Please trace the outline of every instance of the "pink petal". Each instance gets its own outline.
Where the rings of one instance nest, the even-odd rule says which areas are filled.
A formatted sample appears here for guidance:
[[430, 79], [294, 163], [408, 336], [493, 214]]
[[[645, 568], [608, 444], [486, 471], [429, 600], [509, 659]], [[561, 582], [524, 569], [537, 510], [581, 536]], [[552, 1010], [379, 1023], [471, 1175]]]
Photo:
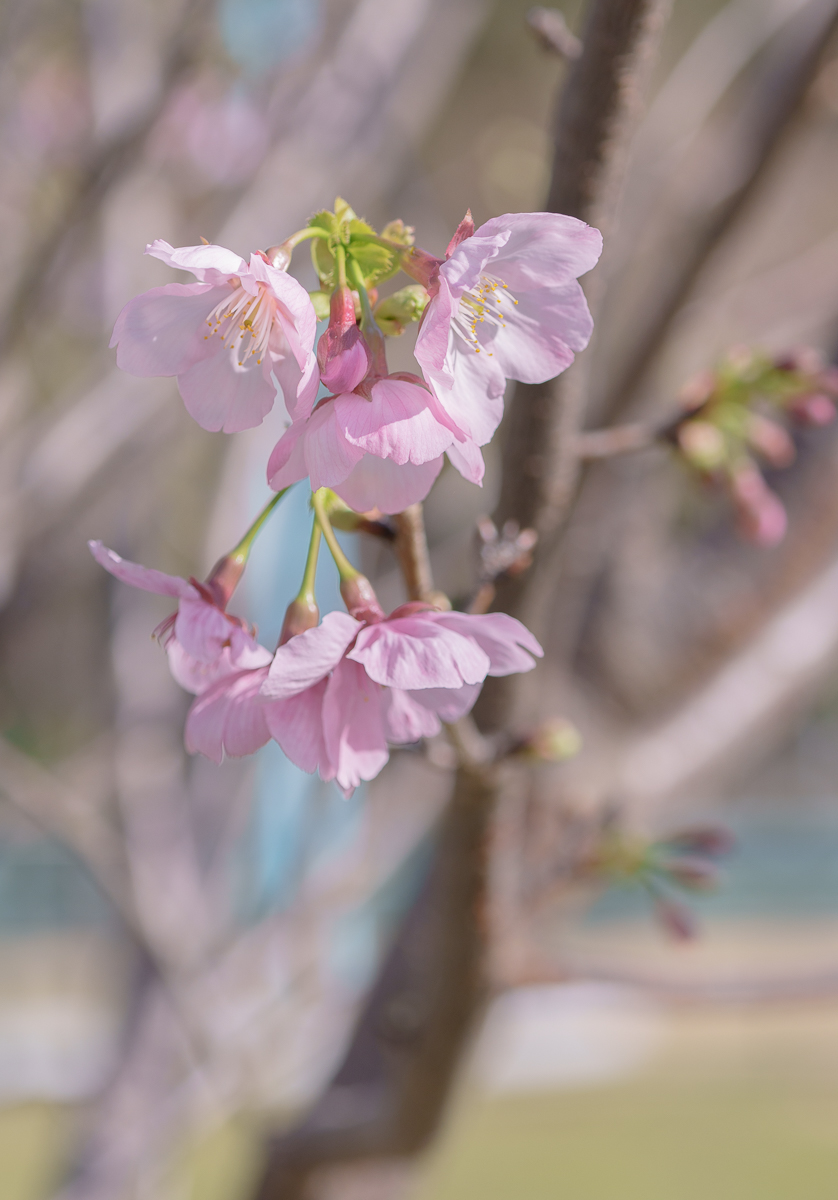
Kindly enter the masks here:
[[336, 666], [363, 625], [347, 613], [336, 611], [325, 615], [318, 626], [293, 637], [276, 651], [262, 694], [269, 699], [283, 699], [297, 695], [317, 682]]
[[466, 480], [481, 487], [485, 469], [485, 465], [480, 448], [472, 440], [462, 443], [454, 443], [447, 450], [448, 457], [452, 464]]
[[432, 737], [441, 730], [440, 722], [436, 715], [425, 705], [416, 702], [412, 693], [396, 689], [387, 688], [383, 693], [384, 717], [387, 740], [392, 743], [408, 743], [417, 741], [424, 737]]
[[318, 367], [315, 355], [311, 353], [303, 371], [298, 366], [292, 355], [286, 355], [281, 358], [274, 358], [273, 372], [282, 392], [288, 414], [293, 421], [302, 420], [309, 417], [317, 396], [320, 380]]
[[334, 777], [334, 770], [330, 765], [326, 751], [323, 729], [322, 707], [328, 681], [324, 679], [289, 699], [271, 701], [265, 704], [265, 718], [271, 735], [291, 761], [302, 770], [311, 773], [320, 768], [321, 779], [330, 779]]
[[344, 659], [336, 668], [328, 682], [323, 705], [323, 720], [326, 749], [330, 762], [335, 766], [337, 783], [347, 794], [363, 781], [373, 779], [387, 762], [389, 756], [384, 729], [381, 689], [368, 678], [363, 668]]
[[363, 450], [347, 441], [341, 423], [337, 418], [334, 401], [329, 401], [316, 409], [306, 424], [304, 435], [304, 454], [312, 489], [316, 492], [321, 486], [334, 487], [343, 482], [363, 456]]
[[217, 606], [206, 601], [201, 597], [194, 599], [189, 598], [182, 600], [178, 610], [174, 628], [175, 636], [189, 656], [210, 664], [221, 655], [224, 644], [229, 638], [233, 627], [228, 619]]
[[170, 672], [178, 684], [187, 691], [200, 696], [219, 680], [237, 672], [241, 667], [233, 664], [229, 648], [225, 648], [217, 659], [210, 662], [200, 660], [188, 655], [176, 637], [170, 637], [166, 643], [166, 649]]
[[229, 291], [229, 286], [217, 287], [202, 283], [184, 285], [175, 283], [152, 289], [129, 301], [118, 316], [110, 343], [111, 347], [117, 346], [117, 364], [121, 369], [139, 377], [172, 376], [184, 371], [196, 360], [207, 353], [207, 317]]
[[454, 296], [458, 297], [462, 292], [475, 286], [491, 261], [495, 259], [510, 237], [510, 231], [506, 229], [498, 229], [488, 235], [483, 232], [488, 227], [484, 225], [472, 236], [463, 241], [454, 251], [451, 256], [440, 268], [440, 277], [446, 280]]
[[416, 704], [426, 707], [443, 722], [451, 723], [459, 719], [471, 710], [482, 688], [482, 682], [471, 685], [465, 685], [457, 689], [428, 688], [409, 693]]
[[424, 367], [424, 372], [435, 392], [439, 402], [459, 429], [478, 445], [483, 445], [490, 441], [503, 415], [506, 379], [496, 359], [485, 351], [478, 352], [452, 332], [451, 346], [445, 373]]
[[493, 237], [505, 232], [509, 235], [489, 266], [489, 273], [505, 282], [518, 299], [518, 292], [535, 287], [556, 287], [591, 270], [598, 260], [602, 249], [602, 237], [598, 230], [573, 217], [560, 214], [537, 212], [531, 213], [507, 214], [491, 219], [478, 229], [475, 238], [482, 236]]
[[291, 351], [301, 370], [305, 369], [309, 355], [313, 351], [317, 320], [311, 300], [307, 292], [294, 277], [268, 263], [257, 254], [251, 256], [249, 271], [252, 278], [268, 285], [277, 302], [277, 318], [288, 341]]
[[506, 377], [529, 383], [538, 383], [554, 377], [574, 361], [574, 352], [586, 348], [593, 329], [593, 323], [582, 288], [574, 279], [559, 287], [538, 289], [517, 294], [517, 306], [504, 305], [505, 327], [498, 328], [487, 323], [478, 326], [478, 338], [484, 346], [487, 354], [491, 353]]
[[363, 664], [370, 678], [383, 685], [408, 690], [428, 688], [458, 688], [465, 684], [481, 683], [490, 668], [490, 659], [473, 638], [454, 629], [445, 628], [427, 619], [428, 613], [385, 621], [362, 629], [347, 657]]
[[185, 580], [123, 559], [118, 554], [107, 548], [98, 540], [90, 540], [88, 545], [93, 556], [100, 565], [121, 581], [144, 590], [163, 595], [175, 596], [185, 599], [196, 599], [200, 596], [196, 588]]
[[350, 443], [379, 458], [389, 458], [400, 465], [410, 462], [417, 465], [437, 459], [454, 440], [451, 431], [436, 420], [429, 407], [433, 399], [425, 388], [402, 380], [384, 378], [373, 385], [371, 402], [354, 393], [337, 397], [334, 404], [336, 418]]
[[535, 665], [532, 656], [543, 657], [543, 651], [537, 640], [522, 623], [504, 613], [476, 614], [453, 612], [440, 613], [432, 612], [425, 615], [427, 620], [439, 626], [473, 640], [485, 653], [490, 661], [488, 674], [494, 676], [511, 674], [531, 670]]
[[443, 465], [443, 457], [418, 465], [410, 463], [400, 466], [392, 461], [365, 454], [361, 460], [341, 483], [334, 485], [335, 492], [351, 507], [358, 512], [367, 512], [376, 507], [382, 512], [389, 514], [401, 512], [412, 504], [422, 501], [428, 494]]
[[219, 680], [194, 702], [187, 717], [185, 733], [186, 748], [191, 753], [199, 751], [216, 763], [221, 762], [225, 754], [238, 757], [253, 753], [270, 739], [270, 734], [265, 720], [264, 705], [258, 693], [267, 674], [267, 667], [254, 671], [243, 671]]
[[415, 356], [420, 365], [439, 371], [444, 371], [448, 352], [451, 324], [456, 306], [460, 300], [455, 301], [447, 281], [441, 278], [438, 293], [430, 299], [423, 315], [415, 347]]
[[188, 411], [201, 427], [209, 431], [236, 432], [258, 426], [273, 407], [276, 397], [276, 390], [270, 376], [273, 365], [268, 354], [261, 363], [252, 355], [239, 364], [237, 349], [218, 344], [218, 349], [212, 356], [199, 361], [178, 377], [178, 387]]
[[191, 271], [199, 280], [216, 284], [221, 282], [222, 277], [240, 276], [248, 270], [246, 262], [240, 256], [225, 248], [213, 244], [174, 248], [168, 243], [159, 239], [146, 247], [145, 253], [159, 259], [173, 268]]
[[305, 459], [304, 448], [304, 435], [307, 424], [303, 419], [291, 425], [276, 444], [269, 459], [267, 470], [268, 485], [276, 492], [306, 477], [308, 470]]

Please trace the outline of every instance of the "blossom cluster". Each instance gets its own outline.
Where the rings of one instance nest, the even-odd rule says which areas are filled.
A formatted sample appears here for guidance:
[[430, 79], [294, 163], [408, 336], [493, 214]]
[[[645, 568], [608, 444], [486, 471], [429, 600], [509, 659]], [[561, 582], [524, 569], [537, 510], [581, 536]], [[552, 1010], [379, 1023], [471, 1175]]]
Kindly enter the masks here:
[[[480, 485], [484, 470], [482, 451], [501, 421], [506, 381], [543, 382], [564, 370], [589, 340], [593, 323], [577, 278], [595, 265], [602, 247], [598, 231], [571, 217], [546, 213], [508, 214], [476, 227], [467, 213], [441, 258], [415, 247], [412, 230], [395, 220], [379, 234], [338, 198], [334, 211], [316, 213], [305, 228], [247, 260], [218, 245], [177, 247], [156, 240], [146, 253], [193, 275], [195, 282], [170, 282], [130, 300], [117, 319], [112, 340], [120, 367], [138, 376], [174, 376], [188, 413], [206, 430], [232, 433], [259, 425], [276, 403], [283, 403], [289, 422], [267, 463], [267, 480], [277, 494], [238, 545], [203, 582], [181, 579], [125, 561], [97, 541], [90, 548], [101, 565], [124, 582], [178, 599], [178, 609], [160, 628], [173, 676], [196, 697], [186, 723], [186, 746], [220, 763], [224, 755], [249, 755], [273, 737], [299, 767], [336, 781], [345, 792], [376, 775], [388, 758], [388, 746], [431, 736], [470, 710], [486, 677], [530, 670], [542, 649], [521, 623], [501, 613], [473, 614], [411, 601], [385, 616], [368, 581], [346, 560], [329, 521], [337, 506], [376, 520], [424, 500], [447, 458], [468, 481]], [[226, 610], [258, 530], [285, 490], [305, 478], [311, 484], [314, 512], [310, 548], [300, 593], [287, 612], [279, 645], [273, 652], [259, 643], [252, 627]], [[320, 615], [314, 592], [314, 574], [322, 536], [336, 562], [347, 611]], [[385, 341], [417, 320], [416, 372], [389, 372]], [[288, 270], [294, 249], [308, 240], [320, 287], [309, 294]], [[402, 270], [411, 282], [384, 297], [378, 288]], [[318, 339], [317, 321], [329, 320]]]
[[785, 534], [787, 521], [784, 505], [761, 474], [760, 460], [773, 469], [788, 467], [796, 457], [795, 445], [784, 421], [799, 427], [827, 425], [835, 419], [838, 394], [838, 371], [826, 364], [818, 352], [809, 346], [777, 357], [736, 346], [716, 368], [699, 373], [683, 388], [680, 399], [687, 413], [676, 420], [668, 431], [682, 458], [704, 483], [724, 489], [733, 502], [741, 535], [763, 547], [777, 544]]

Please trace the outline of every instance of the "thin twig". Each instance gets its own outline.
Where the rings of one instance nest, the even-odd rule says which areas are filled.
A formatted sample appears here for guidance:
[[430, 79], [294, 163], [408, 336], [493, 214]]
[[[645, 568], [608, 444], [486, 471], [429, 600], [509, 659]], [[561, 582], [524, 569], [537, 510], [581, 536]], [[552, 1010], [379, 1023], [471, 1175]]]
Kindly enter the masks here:
[[410, 600], [428, 602], [434, 597], [434, 586], [425, 531], [422, 504], [414, 504], [394, 518], [397, 531], [395, 548]]
[[654, 444], [659, 435], [659, 429], [652, 425], [641, 423], [632, 423], [599, 430], [584, 431], [576, 436], [575, 451], [581, 460], [594, 460], [607, 458], [644, 449]]

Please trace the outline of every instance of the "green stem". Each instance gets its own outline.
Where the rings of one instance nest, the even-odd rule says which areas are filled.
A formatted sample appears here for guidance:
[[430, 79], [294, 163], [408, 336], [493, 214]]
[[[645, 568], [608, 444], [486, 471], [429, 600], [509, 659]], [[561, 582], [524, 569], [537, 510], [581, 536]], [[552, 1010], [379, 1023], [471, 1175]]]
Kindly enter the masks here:
[[339, 244], [334, 248], [334, 253], [337, 270], [337, 281], [339, 286], [343, 287], [347, 286], [346, 253], [344, 246]]
[[381, 375], [387, 375], [386, 351], [384, 335], [375, 319], [362, 273], [356, 261], [350, 257], [348, 267], [352, 282], [359, 295], [362, 311], [360, 327], [372, 355], [374, 370]]
[[290, 486], [281, 490], [273, 497], [261, 511], [242, 538], [229, 554], [229, 558], [246, 561], [256, 537], [271, 514], [284, 496], [290, 490]]
[[306, 240], [317, 238], [327, 238], [331, 235], [325, 229], [309, 226], [302, 230], [296, 232], [287, 239], [284, 244], [291, 249]]
[[321, 540], [321, 527], [317, 518], [313, 523], [310, 541], [303, 578], [297, 599], [309, 602], [315, 602], [315, 582], [319, 551]]
[[340, 546], [333, 530], [325, 507], [323, 495], [324, 489], [319, 489], [313, 493], [312, 502], [319, 527], [322, 532], [339, 572], [341, 582], [345, 582], [359, 577], [360, 573], [349, 561]]
[[352, 236], [352, 241], [361, 241], [373, 243], [399, 253], [410, 249], [410, 247], [405, 245], [383, 237], [377, 234], [369, 234], [353, 231]]

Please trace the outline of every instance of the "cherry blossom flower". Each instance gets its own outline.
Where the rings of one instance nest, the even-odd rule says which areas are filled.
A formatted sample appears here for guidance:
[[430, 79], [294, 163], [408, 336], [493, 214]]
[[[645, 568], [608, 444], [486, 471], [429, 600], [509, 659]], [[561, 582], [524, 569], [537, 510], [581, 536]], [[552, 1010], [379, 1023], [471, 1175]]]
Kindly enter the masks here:
[[317, 393], [318, 373], [313, 348], [317, 320], [308, 294], [296, 280], [257, 252], [251, 255], [249, 264], [232, 251], [213, 245], [174, 248], [159, 239], [147, 247], [146, 252], [173, 267], [190, 271], [199, 282], [188, 284], [174, 283], [155, 288], [130, 300], [117, 318], [110, 346], [117, 346], [117, 364], [137, 376], [177, 376], [180, 393], [190, 414], [204, 429], [230, 433], [259, 425], [274, 405], [277, 382], [292, 418], [308, 415]]
[[123, 559], [100, 541], [89, 541], [89, 547], [96, 561], [115, 577], [132, 586], [178, 599], [178, 609], [154, 631], [164, 642], [172, 675], [185, 690], [200, 695], [218, 680], [243, 670], [267, 666], [272, 657], [269, 651], [258, 643], [245, 622], [224, 611], [236, 581], [223, 569], [224, 559], [207, 583], [176, 577]]
[[405, 253], [402, 266], [427, 286], [431, 296], [417, 340], [415, 353], [425, 377], [460, 430], [479, 446], [489, 441], [501, 419], [506, 378], [532, 383], [544, 382], [564, 370], [588, 343], [593, 323], [578, 278], [597, 263], [603, 243], [599, 231], [572, 217], [548, 213], [522, 213], [495, 217], [476, 230], [468, 213], [449, 244], [445, 260], [435, 260], [423, 251]]
[[442, 456], [446, 451], [459, 471], [470, 481], [479, 483], [483, 474], [483, 460], [478, 447], [457, 430], [435, 396], [417, 376], [406, 373], [381, 376], [371, 375], [353, 391], [322, 399], [309, 418], [294, 421], [275, 447], [268, 464], [268, 484], [276, 491], [308, 476], [313, 490], [328, 486], [356, 511], [368, 511], [375, 507], [388, 514], [401, 511], [426, 497], [442, 466]]
[[521, 623], [503, 614], [472, 615], [434, 610], [425, 605], [408, 603], [380, 622], [364, 623], [345, 613], [328, 613], [319, 626], [295, 637], [277, 651], [260, 692], [267, 701], [263, 716], [272, 735], [293, 762], [311, 772], [317, 767], [323, 779], [334, 779], [346, 793], [378, 774], [388, 759], [388, 743], [412, 742], [439, 732], [442, 721], [453, 722], [470, 710], [487, 675], [502, 675], [531, 669], [543, 650]]

